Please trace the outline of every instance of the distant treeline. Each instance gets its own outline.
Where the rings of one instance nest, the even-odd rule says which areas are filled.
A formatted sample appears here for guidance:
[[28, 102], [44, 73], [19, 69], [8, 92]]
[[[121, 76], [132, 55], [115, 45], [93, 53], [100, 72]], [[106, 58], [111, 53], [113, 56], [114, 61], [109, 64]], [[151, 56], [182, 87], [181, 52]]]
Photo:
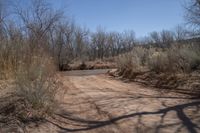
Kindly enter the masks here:
[[65, 64], [67, 64], [75, 60], [79, 60], [83, 61], [88, 60], [102, 59], [104, 58], [117, 56], [117, 55], [131, 51], [135, 45], [148, 45], [154, 47], [162, 47], [160, 48], [168, 47], [175, 42], [179, 42], [188, 38], [194, 32], [190, 32], [182, 26], [178, 26], [172, 31], [168, 30], [164, 30], [160, 32], [151, 32], [148, 36], [141, 39], [136, 39], [134, 31], [127, 31], [122, 33], [114, 32], [108, 32], [104, 29], [100, 27], [94, 32], [90, 32], [87, 28], [76, 25], [73, 21], [64, 15], [63, 11], [53, 9], [51, 5], [44, 0], [31, 0], [30, 5], [24, 6], [20, 6], [20, 3], [15, 2], [11, 4], [6, 4], [5, 5], [6, 1], [0, 1], [0, 56], [1, 64], [2, 68], [6, 68], [5, 62], [9, 62], [13, 66], [18, 66], [17, 64], [21, 62], [22, 59], [29, 60], [28, 56], [41, 55], [45, 54], [53, 58], [59, 69]]

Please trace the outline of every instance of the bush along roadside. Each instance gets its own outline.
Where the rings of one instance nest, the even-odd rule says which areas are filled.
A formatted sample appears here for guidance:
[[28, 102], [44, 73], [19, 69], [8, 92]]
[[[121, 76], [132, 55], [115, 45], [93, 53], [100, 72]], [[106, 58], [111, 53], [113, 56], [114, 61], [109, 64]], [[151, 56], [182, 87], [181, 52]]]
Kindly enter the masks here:
[[200, 47], [197, 45], [193, 45], [187, 44], [189, 45], [175, 45], [169, 48], [154, 48], [136, 47], [129, 53], [124, 54], [119, 56], [117, 61], [118, 69], [116, 73], [110, 75], [116, 75], [126, 78], [149, 85], [159, 88], [171, 90], [177, 90], [181, 88], [181, 92], [190, 94], [200, 96], [200, 89], [197, 87], [200, 82]]

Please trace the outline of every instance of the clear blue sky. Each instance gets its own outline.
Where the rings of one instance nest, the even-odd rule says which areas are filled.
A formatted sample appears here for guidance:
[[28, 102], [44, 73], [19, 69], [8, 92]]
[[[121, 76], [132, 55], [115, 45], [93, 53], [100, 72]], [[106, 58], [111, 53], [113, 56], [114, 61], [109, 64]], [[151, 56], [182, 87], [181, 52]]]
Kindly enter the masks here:
[[95, 31], [98, 26], [102, 26], [108, 31], [117, 31], [121, 32], [125, 30], [134, 30], [137, 37], [145, 36], [152, 31], [159, 31], [163, 29], [171, 29], [177, 25], [184, 23], [183, 15], [184, 11], [183, 5], [186, 0], [51, 0], [54, 6], [60, 7], [64, 7], [66, 14], [74, 18], [75, 22], [80, 25], [88, 27], [91, 31]]

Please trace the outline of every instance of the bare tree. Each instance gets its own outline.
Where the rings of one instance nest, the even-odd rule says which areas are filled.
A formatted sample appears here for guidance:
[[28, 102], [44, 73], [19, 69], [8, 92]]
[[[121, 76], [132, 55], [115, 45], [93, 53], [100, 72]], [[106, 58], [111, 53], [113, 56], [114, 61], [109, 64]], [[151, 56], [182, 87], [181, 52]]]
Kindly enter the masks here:
[[185, 39], [186, 39], [188, 32], [183, 26], [179, 25], [175, 27], [175, 33], [174, 31], [175, 37], [176, 42], [177, 41], [181, 41]]
[[105, 55], [106, 38], [107, 36], [105, 31], [103, 30], [105, 29], [99, 28], [98, 28], [95, 34], [94, 32], [91, 36], [91, 40], [93, 45], [95, 45], [95, 48], [97, 52], [97, 58], [103, 59]]
[[171, 44], [174, 40], [174, 33], [172, 31], [166, 30], [162, 30], [164, 31], [161, 31], [160, 35], [161, 39], [162, 47], [170, 47]]
[[76, 53], [75, 57], [81, 60], [82, 61], [83, 61], [87, 58], [86, 55], [87, 44], [86, 43], [88, 38], [89, 30], [85, 28], [83, 28], [77, 27], [75, 31], [75, 45], [74, 43], [75, 47], [75, 53]]
[[[44, 42], [48, 42], [47, 34], [50, 30], [50, 29], [54, 27], [54, 26], [63, 16], [62, 12], [58, 11], [54, 11], [48, 3], [44, 0], [31, 0], [31, 4], [30, 7], [28, 6], [25, 8], [20, 7], [20, 5], [16, 3], [13, 5], [15, 12], [19, 17], [22, 21], [24, 25], [27, 29], [26, 31], [30, 38], [30, 42], [32, 43], [31, 48], [32, 49], [36, 48], [35, 47], [39, 48], [43, 47], [47, 47], [43, 45], [47, 44]], [[35, 45], [37, 44], [38, 46]]]
[[123, 44], [124, 45], [123, 48], [126, 52], [131, 51], [135, 44], [135, 32], [131, 30], [130, 31], [126, 31], [122, 34], [122, 38]]
[[7, 7], [6, 2], [5, 0], [0, 0], [0, 23], [3, 23], [4, 20], [8, 14], [8, 12], [6, 10]]
[[199, 29], [200, 25], [200, 0], [191, 0], [189, 4], [187, 5], [186, 10], [187, 11], [185, 16], [186, 20], [189, 24], [192, 24], [195, 28]]
[[107, 37], [107, 47], [106, 52], [107, 56], [106, 54], [107, 57], [112, 57], [116, 55], [117, 55], [118, 52], [121, 52], [117, 50], [121, 49], [121, 44], [120, 46], [121, 39], [120, 38], [120, 34], [116, 32], [112, 32], [108, 34]]
[[6, 28], [6, 24], [5, 19], [8, 15], [8, 13], [6, 9], [7, 8], [8, 8], [6, 4], [6, 1], [4, 0], [0, 0], [0, 40], [2, 40], [5, 36], [4, 37], [5, 33], [4, 35]]
[[155, 31], [151, 33], [150, 34], [150, 38], [152, 45], [157, 46], [155, 47], [160, 47], [161, 43], [161, 38], [159, 33]]

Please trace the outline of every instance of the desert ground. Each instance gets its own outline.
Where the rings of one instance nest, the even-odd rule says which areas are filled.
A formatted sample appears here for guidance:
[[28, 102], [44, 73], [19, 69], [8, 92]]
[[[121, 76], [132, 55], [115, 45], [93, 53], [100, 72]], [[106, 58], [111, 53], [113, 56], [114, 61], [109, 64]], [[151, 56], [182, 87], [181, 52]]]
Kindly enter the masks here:
[[105, 73], [109, 70], [86, 70], [82, 71], [72, 71], [60, 73], [64, 86], [57, 98], [60, 101], [56, 112], [52, 117], [48, 117], [45, 121], [34, 123], [29, 123], [25, 130], [28, 132], [37, 133], [49, 132], [50, 133], [56, 132], [61, 133], [71, 132], [90, 133], [142, 133], [194, 133], [200, 132], [200, 101], [193, 97], [166, 91], [159, 91], [155, 88], [147, 87], [138, 83], [127, 81], [112, 77]]
[[0, 133], [68, 133], [72, 132], [83, 133], [200, 133], [200, 0], [156, 0], [152, 1], [132, 0], [122, 1], [118, 0], [68, 0], [0, 0]]

